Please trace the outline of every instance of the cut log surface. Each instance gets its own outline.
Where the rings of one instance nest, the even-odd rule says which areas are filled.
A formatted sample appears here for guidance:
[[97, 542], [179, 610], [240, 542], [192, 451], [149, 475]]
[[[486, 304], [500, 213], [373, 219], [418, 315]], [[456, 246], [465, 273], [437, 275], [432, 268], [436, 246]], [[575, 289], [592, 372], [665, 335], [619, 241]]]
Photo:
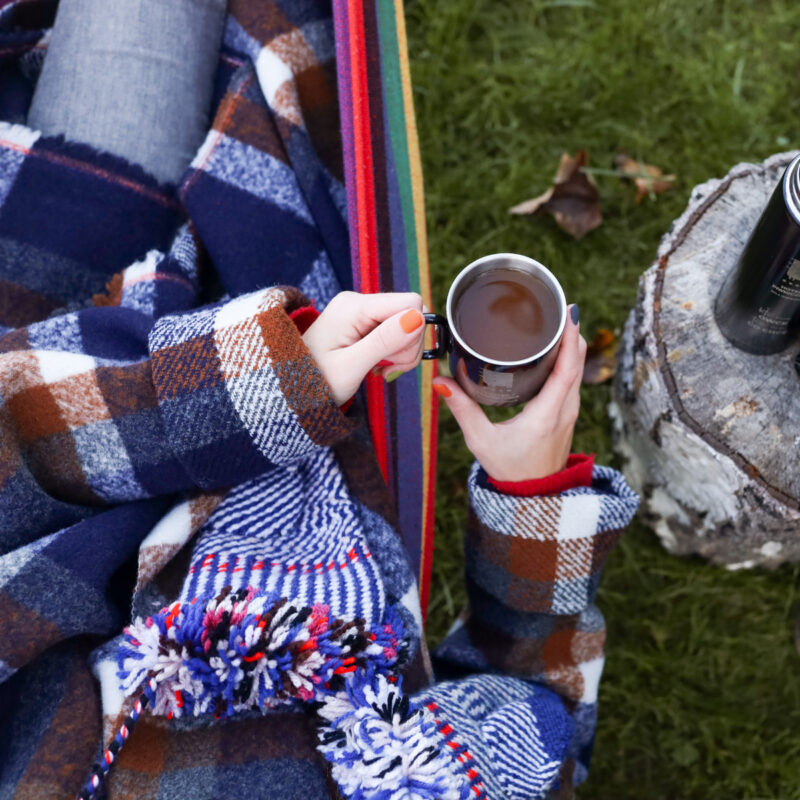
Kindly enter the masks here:
[[687, 209], [660, 243], [657, 260], [641, 278], [638, 301], [625, 326], [611, 408], [617, 449], [624, 458], [627, 478], [642, 495], [642, 513], [670, 551], [680, 554], [696, 553], [732, 569], [800, 560], [800, 379], [792, 366], [800, 341], [781, 354], [768, 356], [751, 355], [732, 346], [719, 331], [713, 318], [713, 303], [724, 276], [733, 267], [783, 171], [797, 152], [775, 155], [762, 164], [739, 164], [723, 180], [712, 180], [694, 188]]

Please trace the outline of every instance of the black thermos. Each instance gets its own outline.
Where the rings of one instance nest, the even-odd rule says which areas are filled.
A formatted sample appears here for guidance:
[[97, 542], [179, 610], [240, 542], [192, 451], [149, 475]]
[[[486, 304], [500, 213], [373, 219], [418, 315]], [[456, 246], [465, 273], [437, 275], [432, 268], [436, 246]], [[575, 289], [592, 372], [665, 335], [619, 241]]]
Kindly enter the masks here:
[[750, 236], [735, 267], [726, 276], [715, 303], [714, 312], [717, 325], [729, 341], [740, 349], [757, 354], [777, 353], [785, 348], [793, 337], [800, 314], [800, 155], [789, 164]]

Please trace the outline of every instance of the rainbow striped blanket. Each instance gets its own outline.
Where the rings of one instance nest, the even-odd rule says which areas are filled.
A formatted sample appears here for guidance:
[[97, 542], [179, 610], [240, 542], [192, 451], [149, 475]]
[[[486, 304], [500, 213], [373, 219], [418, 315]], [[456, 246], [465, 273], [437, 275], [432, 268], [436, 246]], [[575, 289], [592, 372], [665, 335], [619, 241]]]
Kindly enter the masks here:
[[[363, 3], [333, 2], [336, 31], [338, 78], [351, 250], [356, 290], [364, 292], [417, 290], [431, 309], [421, 165], [415, 129], [402, 0], [380, 0]], [[371, 431], [379, 463], [398, 507], [400, 528], [419, 579], [422, 609], [427, 607], [433, 540], [433, 502], [436, 454], [437, 404], [431, 401], [435, 362], [424, 362], [413, 380], [389, 386], [371, 375], [366, 386]], [[396, 467], [403, 465], [402, 482]]]

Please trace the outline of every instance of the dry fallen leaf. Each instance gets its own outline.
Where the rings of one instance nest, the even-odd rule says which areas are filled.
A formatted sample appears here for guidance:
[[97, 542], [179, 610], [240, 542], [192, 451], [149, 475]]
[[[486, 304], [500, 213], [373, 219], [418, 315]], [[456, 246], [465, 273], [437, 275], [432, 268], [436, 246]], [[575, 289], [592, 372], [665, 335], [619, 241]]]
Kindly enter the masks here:
[[614, 158], [614, 167], [621, 177], [633, 179], [637, 190], [635, 202], [639, 203], [645, 196], [654, 196], [674, 187], [677, 179], [675, 175], [664, 175], [661, 169], [656, 166], [637, 161], [626, 154], [620, 154]]
[[562, 155], [560, 164], [552, 187], [541, 195], [509, 209], [509, 213], [517, 215], [530, 215], [542, 211], [550, 213], [560, 227], [575, 238], [579, 239], [602, 223], [602, 212], [597, 189], [589, 176], [581, 170], [588, 162], [588, 156], [585, 150], [579, 150], [575, 158], [566, 153]]
[[614, 375], [616, 368], [616, 357], [619, 341], [612, 331], [605, 329], [600, 329], [592, 342], [588, 345], [582, 380], [584, 384], [600, 384], [610, 379]]

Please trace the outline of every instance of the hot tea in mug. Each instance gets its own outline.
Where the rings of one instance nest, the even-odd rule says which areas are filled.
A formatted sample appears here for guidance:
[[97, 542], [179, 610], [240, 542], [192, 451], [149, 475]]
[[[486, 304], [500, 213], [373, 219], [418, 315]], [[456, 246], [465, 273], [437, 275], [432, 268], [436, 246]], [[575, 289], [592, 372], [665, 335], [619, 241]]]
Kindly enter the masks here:
[[525, 256], [507, 253], [486, 256], [470, 264], [457, 276], [448, 293], [445, 318], [434, 314], [426, 314], [426, 321], [437, 326], [437, 347], [424, 353], [423, 358], [438, 358], [449, 352], [452, 374], [468, 394], [479, 403], [491, 406], [513, 405], [528, 400], [541, 388], [555, 361], [566, 321], [567, 306], [562, 288], [551, 272], [538, 262]]

